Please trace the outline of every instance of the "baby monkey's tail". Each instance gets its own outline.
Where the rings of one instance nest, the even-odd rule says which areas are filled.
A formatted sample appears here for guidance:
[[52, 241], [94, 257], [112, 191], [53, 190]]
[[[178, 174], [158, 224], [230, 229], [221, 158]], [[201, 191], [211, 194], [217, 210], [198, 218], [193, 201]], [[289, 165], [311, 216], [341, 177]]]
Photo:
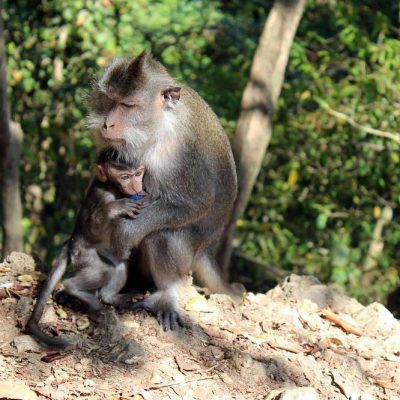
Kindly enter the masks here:
[[70, 257], [69, 252], [70, 244], [68, 240], [64, 245], [56, 262], [50, 273], [42, 290], [39, 295], [31, 316], [27, 324], [27, 330], [39, 341], [50, 347], [57, 348], [62, 348], [67, 347], [70, 343], [69, 341], [60, 337], [54, 337], [42, 331], [39, 326], [39, 322], [42, 316], [49, 296], [54, 290], [58, 282], [60, 281], [64, 274], [68, 265]]

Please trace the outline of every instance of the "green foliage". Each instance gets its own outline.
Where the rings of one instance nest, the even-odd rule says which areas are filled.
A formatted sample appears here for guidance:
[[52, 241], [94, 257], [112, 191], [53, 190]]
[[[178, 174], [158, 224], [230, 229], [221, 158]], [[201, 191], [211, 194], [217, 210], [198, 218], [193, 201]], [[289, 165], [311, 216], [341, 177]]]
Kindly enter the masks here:
[[13, 118], [21, 122], [25, 134], [22, 167], [22, 189], [25, 197], [24, 228], [27, 252], [33, 250], [50, 260], [57, 253], [57, 247], [71, 232], [76, 211], [90, 177], [95, 154], [92, 138], [85, 127], [86, 103], [85, 96], [93, 78], [114, 56], [136, 56], [145, 48], [150, 48], [155, 56], [165, 64], [173, 75], [194, 87], [208, 100], [221, 118], [228, 131], [232, 134], [240, 102], [241, 93], [247, 79], [247, 73], [260, 30], [265, 19], [265, 10], [260, 1], [250, 6], [237, 1], [224, 5], [216, 1], [147, 1], [98, 0], [78, 1], [22, 0], [18, 1], [4, 0], [4, 13], [8, 59], [8, 77], [12, 114]]
[[[384, 295], [399, 284], [399, 260], [400, 144], [393, 141], [368, 134], [329, 114], [327, 108], [344, 113], [362, 125], [400, 134], [400, 71], [400, 42], [398, 38], [398, 3], [319, 1], [311, 1], [308, 5], [292, 50], [285, 83], [275, 120], [272, 142], [250, 204], [240, 227], [240, 245], [249, 253], [289, 269], [320, 275], [324, 280], [339, 283], [363, 300], [374, 298], [384, 300]], [[377, 266], [370, 278], [370, 287], [361, 287], [361, 270], [366, 260], [374, 229], [382, 208], [387, 205], [394, 209], [394, 219], [383, 232], [384, 248], [377, 261]]]
[[[237, 242], [243, 251], [287, 269], [315, 274], [327, 281], [337, 282], [362, 299], [382, 298], [399, 283], [398, 266], [400, 236], [399, 221], [400, 184], [398, 177], [400, 170], [399, 144], [367, 133], [328, 113], [328, 108], [344, 113], [362, 125], [399, 133], [400, 46], [398, 24], [398, 4], [394, 2], [311, 0], [308, 5], [292, 50], [284, 87], [276, 114], [272, 141], [245, 216], [238, 224]], [[198, 0], [127, 1], [119, 0], [29, 0], [4, 0], [4, 11], [12, 117], [21, 122], [25, 133], [22, 166], [22, 186], [25, 204], [23, 225], [27, 251], [33, 250], [50, 260], [71, 231], [76, 210], [90, 177], [95, 154], [93, 142], [84, 123], [86, 112], [85, 94], [93, 78], [112, 57], [136, 55], [146, 47], [168, 67], [172, 74], [198, 90], [216, 111], [229, 134], [233, 134], [243, 90], [260, 33], [272, 2], [258, 0], [253, 2]], [[361, 268], [365, 263], [375, 226], [383, 207], [389, 205], [394, 211], [394, 219], [383, 231], [384, 247], [368, 287], [360, 287]], [[262, 281], [262, 272], [252, 274]]]

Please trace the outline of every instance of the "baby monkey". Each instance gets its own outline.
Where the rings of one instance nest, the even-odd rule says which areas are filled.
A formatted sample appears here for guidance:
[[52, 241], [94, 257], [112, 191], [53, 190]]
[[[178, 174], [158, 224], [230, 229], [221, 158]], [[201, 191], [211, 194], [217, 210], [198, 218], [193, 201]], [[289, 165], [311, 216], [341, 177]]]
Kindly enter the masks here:
[[39, 323], [49, 296], [63, 276], [69, 263], [74, 264], [76, 271], [75, 275], [62, 281], [65, 293], [74, 296], [88, 306], [89, 312], [94, 313], [102, 309], [103, 305], [99, 299], [104, 303], [118, 306], [127, 301], [127, 297], [119, 293], [127, 281], [127, 261], [114, 256], [110, 249], [109, 241], [113, 224], [117, 218], [124, 218], [135, 219], [147, 202], [146, 194], [143, 190], [143, 183], [144, 167], [136, 165], [124, 159], [122, 155], [113, 149], [106, 149], [100, 153], [95, 168], [96, 175], [87, 192], [77, 217], [73, 233], [64, 245], [37, 300], [31, 317], [27, 325], [28, 330], [40, 341], [52, 347], [64, 347], [68, 345], [68, 341], [59, 337], [53, 337], [40, 330]]

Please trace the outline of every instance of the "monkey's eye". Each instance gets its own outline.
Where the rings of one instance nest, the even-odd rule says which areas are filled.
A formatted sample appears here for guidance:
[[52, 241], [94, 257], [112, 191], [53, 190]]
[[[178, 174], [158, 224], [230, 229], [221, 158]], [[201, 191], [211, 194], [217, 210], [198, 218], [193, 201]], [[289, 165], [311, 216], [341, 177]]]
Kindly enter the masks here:
[[172, 101], [172, 96], [168, 93], [164, 93], [163, 96], [164, 99], [170, 101]]
[[121, 105], [125, 108], [132, 108], [136, 105], [135, 104], [125, 103], [121, 103]]
[[123, 175], [119, 178], [122, 180], [129, 180], [130, 178], [130, 176], [128, 175]]
[[144, 171], [139, 171], [135, 173], [135, 177], [138, 177], [142, 176], [143, 172]]

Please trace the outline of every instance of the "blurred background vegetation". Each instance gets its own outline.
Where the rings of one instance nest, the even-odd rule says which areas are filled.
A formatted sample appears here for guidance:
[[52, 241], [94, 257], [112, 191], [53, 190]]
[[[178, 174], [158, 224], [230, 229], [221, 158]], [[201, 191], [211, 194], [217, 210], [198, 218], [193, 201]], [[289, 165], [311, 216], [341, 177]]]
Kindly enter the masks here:
[[[394, 140], [370, 134], [356, 124], [396, 134], [400, 133], [400, 44], [399, 1], [309, 0], [292, 48], [284, 86], [274, 120], [272, 140], [250, 202], [244, 216], [238, 222], [235, 246], [241, 253], [261, 261], [258, 266], [239, 263], [232, 273], [250, 287], [265, 291], [268, 274], [263, 263], [276, 266], [283, 270], [312, 274], [327, 282], [335, 282], [363, 301], [386, 301], [386, 296], [400, 285], [400, 144]], [[142, 0], [133, 1], [113, 0], [3, 0], [11, 118], [21, 123], [25, 135], [21, 170], [24, 216], [25, 249], [50, 261], [72, 230], [75, 213], [91, 175], [95, 152], [93, 142], [84, 122], [86, 112], [85, 95], [92, 79], [112, 57], [136, 55], [145, 48], [150, 48], [155, 56], [167, 66], [172, 75], [193, 87], [207, 100], [220, 118], [229, 135], [233, 135], [240, 108], [240, 101], [260, 34], [271, 6], [272, 1]]]

